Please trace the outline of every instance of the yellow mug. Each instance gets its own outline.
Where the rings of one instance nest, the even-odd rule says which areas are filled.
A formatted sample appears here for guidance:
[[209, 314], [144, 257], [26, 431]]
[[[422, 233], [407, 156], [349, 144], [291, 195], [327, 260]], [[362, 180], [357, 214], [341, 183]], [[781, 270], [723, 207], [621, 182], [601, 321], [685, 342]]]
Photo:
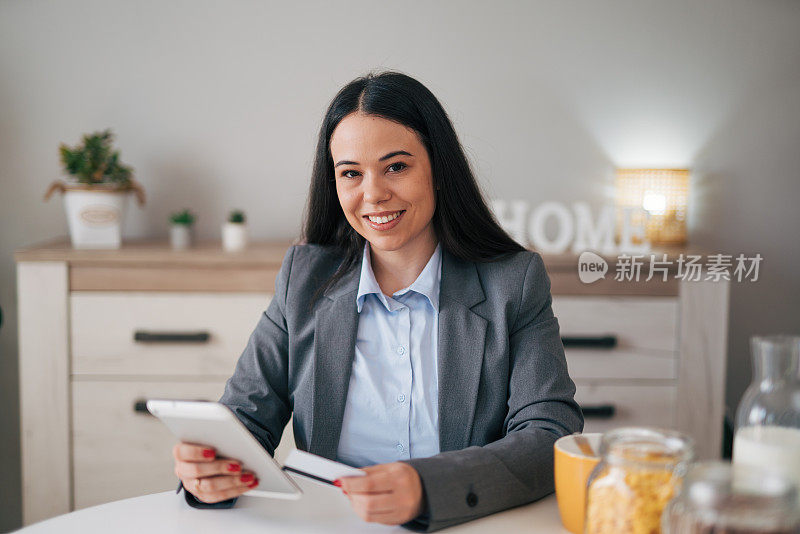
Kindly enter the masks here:
[[[600, 459], [598, 455], [602, 433], [590, 433], [565, 436], [557, 440], [554, 445], [555, 490], [562, 525], [573, 534], [583, 534], [584, 526], [586, 499], [586, 489], [589, 476]], [[588, 455], [587, 451], [583, 451], [575, 439], [579, 435], [585, 437], [595, 456]]]

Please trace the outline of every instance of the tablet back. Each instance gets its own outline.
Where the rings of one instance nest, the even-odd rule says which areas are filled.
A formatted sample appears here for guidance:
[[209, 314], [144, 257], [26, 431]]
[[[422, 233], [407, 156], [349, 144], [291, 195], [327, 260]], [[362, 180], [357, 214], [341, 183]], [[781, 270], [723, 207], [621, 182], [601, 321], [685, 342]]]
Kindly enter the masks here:
[[288, 476], [233, 413], [224, 405], [217, 402], [151, 399], [147, 401], [147, 409], [162, 421], [180, 441], [215, 447], [218, 457], [230, 458], [240, 461], [244, 468], [255, 473], [259, 480], [258, 489], [249, 491], [247, 495], [263, 496], [294, 499], [301, 496], [302, 492], [295, 482]]

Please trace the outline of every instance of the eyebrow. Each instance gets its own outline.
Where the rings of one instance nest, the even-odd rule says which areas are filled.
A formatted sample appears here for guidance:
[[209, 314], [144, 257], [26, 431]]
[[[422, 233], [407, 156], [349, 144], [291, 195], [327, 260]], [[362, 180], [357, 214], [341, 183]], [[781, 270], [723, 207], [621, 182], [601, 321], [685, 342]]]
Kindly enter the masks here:
[[[403, 150], [398, 150], [400, 151], [395, 151], [387, 154], [380, 158], [379, 157], [379, 161], [383, 161], [398, 155], [403, 155], [407, 156], [414, 157], [413, 155], [408, 152]], [[335, 164], [334, 168], [344, 164], [360, 165], [357, 162], [348, 160], [342, 160]]]

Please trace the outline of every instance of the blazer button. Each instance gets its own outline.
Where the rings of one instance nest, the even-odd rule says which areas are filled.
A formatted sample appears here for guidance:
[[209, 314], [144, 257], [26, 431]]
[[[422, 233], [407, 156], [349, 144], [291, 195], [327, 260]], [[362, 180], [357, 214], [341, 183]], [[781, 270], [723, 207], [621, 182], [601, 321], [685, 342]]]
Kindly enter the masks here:
[[469, 492], [466, 498], [466, 502], [469, 507], [474, 507], [477, 505], [478, 501], [478, 496], [471, 492]]

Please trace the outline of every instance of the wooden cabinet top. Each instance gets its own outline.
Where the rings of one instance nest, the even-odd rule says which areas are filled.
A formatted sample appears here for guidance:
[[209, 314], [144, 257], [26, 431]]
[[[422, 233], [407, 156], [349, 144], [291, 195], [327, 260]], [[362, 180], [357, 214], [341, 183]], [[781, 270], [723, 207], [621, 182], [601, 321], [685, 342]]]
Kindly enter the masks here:
[[16, 250], [14, 257], [17, 262], [26, 261], [63, 261], [71, 264], [80, 265], [112, 266], [116, 265], [137, 266], [202, 266], [209, 267], [220, 266], [239, 267], [280, 266], [287, 249], [294, 243], [290, 240], [263, 241], [250, 243], [245, 250], [233, 252], [224, 251], [219, 240], [197, 241], [192, 248], [184, 250], [172, 250], [168, 240], [141, 239], [124, 240], [120, 249], [76, 249], [72, 247], [68, 238], [63, 237]]
[[[189, 250], [171, 250], [168, 240], [142, 239], [125, 240], [120, 249], [73, 249], [67, 237], [61, 237], [15, 250], [15, 261], [64, 261], [71, 264], [90, 265], [133, 265], [214, 266], [251, 267], [280, 265], [288, 247], [300, 241], [291, 239], [250, 242], [245, 250], [234, 252], [223, 251], [220, 240], [208, 240], [196, 242]], [[576, 269], [578, 255], [573, 253], [553, 254], [543, 253], [543, 258], [548, 270], [567, 271]], [[660, 260], [663, 253], [674, 262], [680, 254], [703, 254], [683, 247], [657, 248], [645, 254], [641, 261], [648, 265], [651, 254]], [[617, 260], [616, 256], [602, 255], [612, 266]]]
[[[198, 241], [191, 249], [173, 250], [166, 239], [126, 239], [120, 249], [74, 249], [66, 236], [44, 242], [19, 249], [14, 254], [16, 262], [58, 261], [67, 263], [70, 268], [70, 289], [75, 290], [98, 290], [118, 288], [124, 290], [210, 290], [221, 291], [252, 290], [271, 291], [286, 250], [299, 240], [252, 241], [243, 251], [231, 252], [224, 251], [219, 240]], [[665, 253], [669, 262], [670, 279], [666, 281], [614, 281], [617, 256], [603, 256], [609, 264], [607, 278], [591, 284], [582, 284], [578, 278], [578, 255], [570, 253], [558, 254], [542, 254], [551, 281], [553, 294], [653, 295], [658, 296], [675, 296], [678, 291], [678, 280], [672, 276], [677, 268], [677, 259], [682, 254], [703, 254], [699, 251], [676, 247], [655, 249], [643, 255], [641, 272], [646, 276], [651, 258], [661, 261]], [[224, 282], [214, 271], [226, 274]], [[266, 271], [270, 275], [265, 278], [259, 271]]]

